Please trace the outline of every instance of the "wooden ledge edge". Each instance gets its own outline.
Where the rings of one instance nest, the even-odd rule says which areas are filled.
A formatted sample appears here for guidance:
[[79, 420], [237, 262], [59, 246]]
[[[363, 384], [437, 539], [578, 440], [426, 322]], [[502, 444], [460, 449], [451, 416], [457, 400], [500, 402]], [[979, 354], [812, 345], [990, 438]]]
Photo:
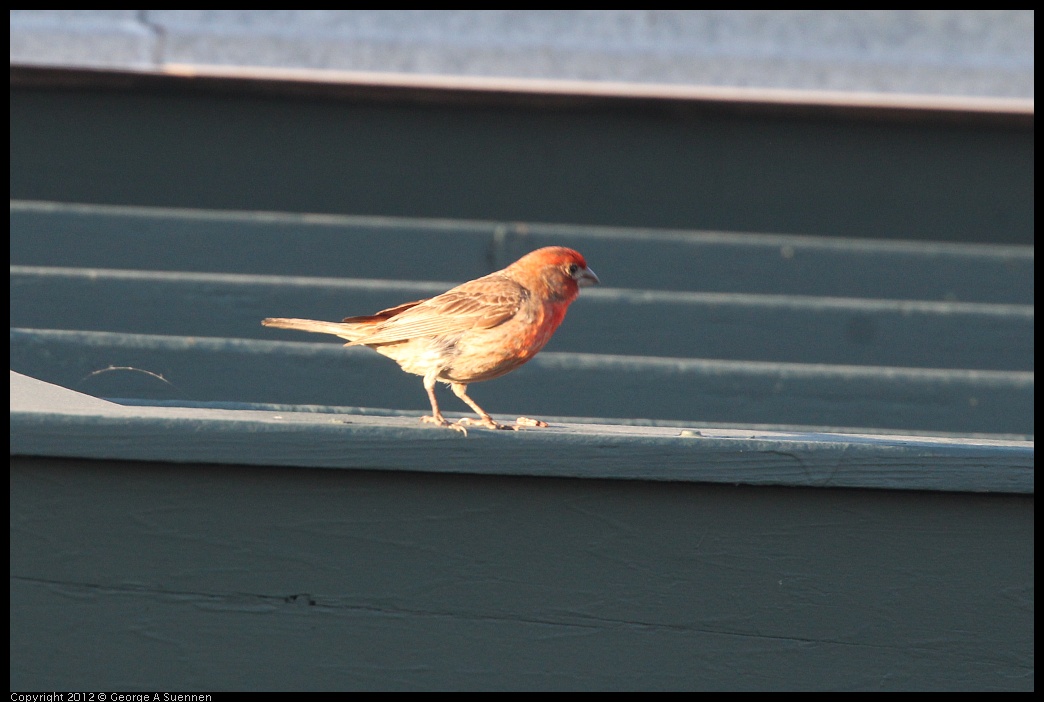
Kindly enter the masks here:
[[416, 417], [174, 407], [123, 406], [90, 397], [11, 372], [10, 455], [189, 463], [639, 480], [830, 488], [851, 488], [1033, 494], [1033, 442], [1018, 440], [761, 431], [744, 427], [721, 429], [557, 423], [546, 429], [530, 428], [515, 432], [471, 428], [466, 434], [422, 424]]
[[437, 74], [328, 70], [274, 67], [169, 63], [145, 68], [109, 68], [20, 63], [10, 66], [10, 83], [13, 88], [79, 88], [102, 89], [180, 88], [283, 95], [450, 104], [500, 104], [560, 108], [576, 105], [629, 106], [740, 110], [754, 112], [818, 115], [828, 112], [856, 117], [983, 122], [1033, 128], [1034, 100], [1025, 98], [748, 87]]

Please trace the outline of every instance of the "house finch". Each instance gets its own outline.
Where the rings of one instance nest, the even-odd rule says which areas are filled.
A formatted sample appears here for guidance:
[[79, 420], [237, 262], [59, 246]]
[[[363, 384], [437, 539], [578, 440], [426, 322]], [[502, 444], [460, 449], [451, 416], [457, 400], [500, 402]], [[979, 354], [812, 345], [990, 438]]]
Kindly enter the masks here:
[[[410, 302], [366, 316], [347, 317], [341, 323], [301, 319], [267, 318], [261, 323], [266, 326], [332, 334], [348, 340], [348, 346], [365, 345], [396, 361], [405, 372], [422, 376], [432, 409], [432, 416], [422, 417], [423, 421], [464, 431], [463, 424], [476, 424], [495, 429], [516, 429], [520, 426], [548, 426], [543, 422], [520, 417], [515, 426], [500, 425], [465, 393], [468, 384], [500, 377], [532, 359], [547, 343], [564, 318], [568, 307], [579, 295], [579, 288], [600, 282], [579, 252], [563, 247], [546, 247], [527, 254], [506, 268], [461, 285], [432, 298]], [[434, 391], [437, 380], [449, 384], [454, 393], [477, 413], [481, 420], [463, 419], [453, 425], [441, 414]]]

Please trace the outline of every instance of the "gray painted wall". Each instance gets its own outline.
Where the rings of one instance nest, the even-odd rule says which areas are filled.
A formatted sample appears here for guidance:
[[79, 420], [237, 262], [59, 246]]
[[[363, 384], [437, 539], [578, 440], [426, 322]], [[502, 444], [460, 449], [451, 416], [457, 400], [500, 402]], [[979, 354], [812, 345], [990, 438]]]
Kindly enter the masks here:
[[[11, 689], [225, 690], [578, 689], [1033, 690], [1033, 497], [547, 478], [18, 458], [11, 466]], [[525, 444], [525, 435], [490, 437]]]
[[[248, 212], [199, 212], [200, 200], [242, 183], [237, 209], [271, 209], [281, 193], [300, 194], [338, 179], [293, 180], [261, 150], [239, 149], [214, 125], [252, 125], [259, 144], [299, 155], [304, 174], [330, 149], [329, 132], [298, 125], [321, 149], [300, 151], [284, 127], [316, 110], [317, 101], [290, 101], [283, 122], [219, 89], [170, 111], [147, 89], [91, 93], [83, 84], [66, 94], [41, 85], [12, 89], [12, 172], [29, 200], [44, 194], [65, 204], [12, 203], [12, 325], [12, 356], [62, 385], [116, 376], [92, 371], [124, 363], [165, 373], [191, 392], [169, 407], [139, 386], [82, 388], [109, 398], [124, 391], [145, 406], [120, 406], [13, 375], [11, 502], [11, 688], [208, 689], [1033, 689], [1033, 441], [1025, 439], [842, 435], [665, 421], [655, 427], [556, 422], [545, 432], [447, 432], [424, 426], [380, 391], [424, 403], [416, 380], [327, 344], [263, 338], [259, 317], [326, 304], [334, 316], [436, 283], [471, 277], [550, 237], [579, 243], [609, 287], [577, 303], [559, 347], [489, 391], [509, 393], [491, 410], [578, 393], [575, 378], [584, 371], [593, 409], [558, 405], [574, 414], [619, 409], [640, 424], [653, 403], [692, 393], [655, 357], [620, 365], [638, 347], [619, 327], [651, 300], [684, 311], [692, 326], [709, 327], [738, 360], [753, 350], [779, 354], [757, 396], [783, 398], [770, 419], [841, 418], [835, 405], [798, 418], [788, 372], [824, 371], [816, 361], [871, 363], [870, 353], [905, 368], [863, 366], [816, 398], [853, 398], [873, 409], [876, 387], [901, 388], [900, 402], [971, 422], [951, 429], [1004, 431], [977, 418], [1015, 416], [1032, 432], [1032, 206], [1010, 227], [1011, 207], [983, 208], [960, 236], [935, 215], [995, 193], [946, 183], [985, 180], [1007, 197], [1032, 187], [1032, 115], [1001, 136], [972, 140], [976, 125], [933, 127], [903, 141], [898, 122], [863, 124], [863, 150], [907, 178], [880, 183], [944, 185], [933, 207], [851, 209], [852, 198], [813, 199], [837, 210], [839, 223], [881, 210], [903, 215], [899, 238], [1023, 242], [1026, 246], [840, 240], [389, 219]], [[561, 13], [338, 14], [127, 11], [13, 11], [12, 61], [52, 57], [162, 70], [177, 61], [354, 68], [468, 72], [665, 81], [679, 67], [702, 83], [901, 90], [916, 78], [918, 92], [1032, 96], [1032, 13]], [[378, 274], [337, 265], [378, 240], [388, 250], [448, 236], [470, 244], [435, 277], [416, 273], [434, 260], [416, 251], [378, 275], [397, 282], [320, 279]], [[297, 385], [304, 403], [344, 384], [353, 372], [373, 409], [236, 404], [238, 389]], [[232, 173], [274, 173], [270, 190], [215, 172], [214, 165], [169, 170], [197, 134]], [[936, 167], [908, 172], [933, 142], [947, 164], [973, 140], [1004, 169]], [[750, 410], [725, 366], [752, 362], [691, 358], [682, 369], [725, 379], [719, 397]], [[665, 275], [662, 290], [627, 281], [626, 270], [692, 271], [704, 265], [702, 294]], [[763, 195], [763, 148], [725, 170]], [[434, 131], [411, 130], [418, 143], [445, 146], [440, 125], [469, 124], [413, 105], [408, 110], [436, 116]], [[679, 354], [687, 339], [642, 328], [664, 353]], [[494, 169], [463, 168], [448, 174], [486, 188]], [[517, 190], [499, 188], [502, 199], [469, 196], [459, 201], [518, 206]], [[113, 207], [67, 204], [98, 186]], [[807, 138], [830, 164], [840, 141]], [[879, 428], [907, 418], [886, 408], [873, 417]], [[791, 137], [758, 141], [799, 156]], [[422, 170], [438, 175], [447, 163], [437, 150]], [[920, 376], [938, 381], [943, 396], [908, 381]], [[743, 144], [745, 133], [733, 118], [722, 131]], [[704, 419], [752, 421], [715, 408]], [[376, 31], [393, 16], [403, 20], [391, 34]], [[504, 149], [504, 133], [490, 130], [488, 144]], [[833, 171], [801, 168], [831, 185]], [[657, 254], [634, 255], [652, 237]], [[677, 153], [669, 138], [654, 154]], [[858, 169], [844, 183], [866, 184]]]

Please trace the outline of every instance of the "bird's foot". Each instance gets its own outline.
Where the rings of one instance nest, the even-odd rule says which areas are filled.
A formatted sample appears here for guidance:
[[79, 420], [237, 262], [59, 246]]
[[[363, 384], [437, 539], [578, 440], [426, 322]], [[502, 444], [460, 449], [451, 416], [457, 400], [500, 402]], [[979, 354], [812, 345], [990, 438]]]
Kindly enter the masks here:
[[467, 429], [459, 423], [451, 423], [439, 414], [438, 416], [425, 416], [421, 417], [421, 422], [434, 424], [438, 426], [449, 428], [462, 433], [467, 436]]
[[484, 417], [479, 419], [469, 418], [463, 418], [457, 421], [456, 425], [471, 426], [479, 426], [495, 430], [509, 430], [514, 428], [510, 426], [501, 424], [488, 417]]
[[539, 420], [520, 416], [513, 425], [506, 425], [497, 422], [490, 417], [474, 418], [462, 418], [454, 422], [450, 422], [441, 416], [425, 416], [421, 418], [422, 422], [429, 423], [455, 430], [467, 435], [466, 427], [476, 426], [494, 430], [512, 430], [516, 431], [528, 427], [548, 427], [549, 423]]
[[525, 417], [520, 417], [516, 419], [516, 423], [513, 428], [517, 430], [523, 427], [539, 427], [543, 428], [550, 427], [548, 423], [541, 420]]
[[496, 430], [510, 430], [517, 431], [527, 427], [548, 427], [549, 424], [540, 420], [524, 417], [519, 417], [514, 425], [507, 425], [498, 423], [490, 417], [483, 417], [478, 419], [472, 418], [463, 418], [457, 421], [457, 425], [478, 426]]

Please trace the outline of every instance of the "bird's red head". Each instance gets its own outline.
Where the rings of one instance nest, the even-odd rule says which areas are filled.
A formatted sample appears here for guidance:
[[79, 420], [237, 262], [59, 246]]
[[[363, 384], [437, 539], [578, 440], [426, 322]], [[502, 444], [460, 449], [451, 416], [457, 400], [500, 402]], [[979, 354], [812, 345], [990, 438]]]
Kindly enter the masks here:
[[588, 266], [583, 256], [578, 252], [570, 248], [553, 246], [541, 248], [526, 255], [505, 269], [505, 273], [529, 286], [542, 282], [550, 293], [557, 297], [563, 297], [570, 301], [578, 295], [578, 288], [599, 283], [599, 279]]

